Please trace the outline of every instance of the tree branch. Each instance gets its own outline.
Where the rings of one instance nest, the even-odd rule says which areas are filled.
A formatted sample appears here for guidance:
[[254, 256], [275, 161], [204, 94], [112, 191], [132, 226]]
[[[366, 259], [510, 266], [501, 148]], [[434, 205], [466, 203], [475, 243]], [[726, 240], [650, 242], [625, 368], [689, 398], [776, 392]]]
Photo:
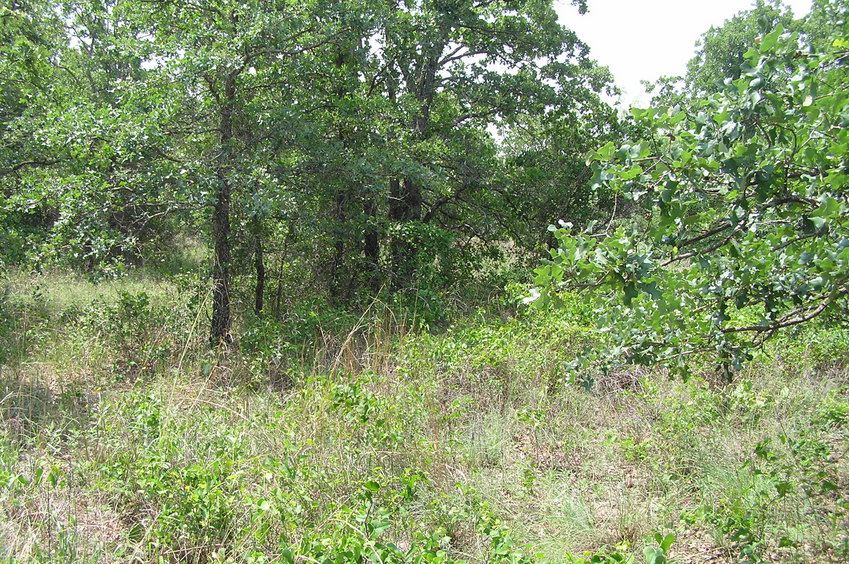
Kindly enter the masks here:
[[846, 292], [846, 288], [841, 288], [849, 276], [841, 278], [836, 284], [834, 288], [824, 300], [817, 306], [808, 306], [796, 309], [782, 317], [779, 321], [768, 325], [755, 325], [739, 327], [726, 328], [722, 329], [722, 333], [727, 334], [746, 332], [774, 332], [780, 329], [793, 326], [804, 323], [813, 319], [821, 314], [842, 294]]

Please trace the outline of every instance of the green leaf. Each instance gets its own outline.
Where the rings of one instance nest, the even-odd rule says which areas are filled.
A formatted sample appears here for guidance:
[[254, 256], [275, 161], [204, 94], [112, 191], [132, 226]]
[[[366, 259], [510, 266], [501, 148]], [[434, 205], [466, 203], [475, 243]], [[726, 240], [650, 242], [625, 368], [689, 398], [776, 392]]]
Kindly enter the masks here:
[[588, 159], [588, 162], [595, 161], [607, 161], [611, 159], [614, 154], [615, 150], [615, 145], [613, 141], [610, 141], [603, 146], [591, 153]]
[[779, 24], [773, 31], [765, 35], [760, 42], [761, 52], [769, 51], [775, 47], [779, 38], [785, 31], [783, 25]]
[[643, 173], [643, 169], [638, 165], [633, 165], [632, 167], [624, 171], [619, 173], [620, 178], [626, 181], [631, 180]]
[[[644, 130], [620, 142], [618, 150], [608, 143], [605, 153], [616, 162], [597, 164], [596, 177], [616, 186], [636, 208], [635, 219], [584, 253], [571, 243], [558, 239], [562, 251], [558, 284], [584, 286], [598, 307], [598, 330], [610, 336], [612, 344], [591, 358], [617, 358], [626, 350], [640, 351], [629, 360], [647, 364], [663, 362], [680, 374], [692, 351], [712, 351], [717, 368], [730, 377], [751, 357], [751, 349], [776, 333], [768, 330], [776, 320], [796, 318], [799, 311], [813, 311], [821, 305], [824, 293], [843, 302], [849, 295], [845, 284], [835, 284], [849, 259], [849, 225], [847, 218], [845, 157], [849, 141], [845, 91], [849, 90], [849, 67], [840, 59], [843, 55], [823, 49], [810, 51], [797, 34], [785, 36], [781, 26], [761, 39], [758, 58], [751, 51], [738, 81], [725, 83], [730, 87], [711, 90], [710, 98], [654, 107], [654, 112], [632, 111]], [[670, 342], [661, 353], [645, 343]], [[792, 484], [779, 483], [776, 487], [786, 493]], [[752, 327], [751, 331], [734, 332], [735, 327]], [[729, 53], [729, 60], [739, 61], [739, 53]], [[706, 85], [693, 83], [692, 88], [709, 90]]]

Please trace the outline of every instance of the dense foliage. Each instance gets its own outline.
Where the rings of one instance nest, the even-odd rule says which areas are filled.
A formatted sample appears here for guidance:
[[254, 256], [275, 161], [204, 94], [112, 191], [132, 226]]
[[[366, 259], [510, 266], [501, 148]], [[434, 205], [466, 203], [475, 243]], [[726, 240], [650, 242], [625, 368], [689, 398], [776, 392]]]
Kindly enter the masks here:
[[[811, 14], [797, 20], [776, 0], [764, 1], [706, 33], [684, 79], [663, 79], [653, 108], [620, 112], [603, 101], [616, 90], [576, 35], [557, 21], [552, 0], [11, 0], [0, 12], [0, 562], [528, 564], [664, 564], [668, 562], [843, 562], [849, 560], [849, 355], [849, 102], [847, 0], [814, 0]], [[547, 256], [537, 275], [537, 303], [557, 303], [557, 308], [521, 308], [532, 268]], [[689, 377], [670, 381], [670, 368]]]
[[[230, 341], [234, 301], [251, 302], [256, 314], [281, 312], [281, 290], [268, 287], [272, 279], [296, 293], [312, 285], [314, 296], [342, 304], [389, 289], [397, 300], [440, 293], [468, 282], [487, 257], [496, 256], [510, 238], [529, 248], [538, 242], [539, 225], [565, 216], [579, 222], [596, 211], [587, 205], [586, 166], [576, 157], [616, 131], [616, 116], [598, 96], [610, 83], [608, 71], [594, 66], [583, 43], [558, 22], [551, 2], [531, 0], [304, 2], [140, 2], [132, 0], [69, 2], [30, 0], [2, 9], [2, 33], [16, 39], [1, 51], [3, 108], [0, 172], [3, 178], [4, 262], [43, 265], [57, 263], [99, 274], [119, 273], [130, 265], [156, 265], [173, 254], [187, 238], [198, 241], [211, 252], [212, 341]], [[509, 157], [498, 145], [496, 131], [513, 138]], [[552, 201], [541, 214], [527, 211], [539, 200]], [[533, 139], [511, 134], [533, 124]], [[551, 166], [568, 161], [566, 173]]]
[[609, 231], [587, 229], [582, 234], [565, 227], [555, 231], [559, 244], [549, 263], [538, 270], [538, 281], [550, 296], [559, 286], [588, 286], [599, 307], [599, 325], [613, 331], [614, 344], [607, 359], [614, 362], [665, 363], [686, 372], [688, 356], [708, 351], [719, 360], [727, 377], [750, 356], [754, 348], [777, 332], [819, 318], [845, 319], [849, 289], [849, 218], [846, 186], [849, 149], [849, 102], [847, 98], [849, 43], [845, 27], [832, 35], [826, 49], [819, 50], [798, 33], [787, 33], [781, 25], [746, 52], [739, 79], [729, 78], [719, 93], [684, 106], [631, 110], [635, 119], [651, 134], [648, 140], [607, 144], [590, 155], [597, 164], [595, 184], [618, 191], [642, 208], [634, 220]]

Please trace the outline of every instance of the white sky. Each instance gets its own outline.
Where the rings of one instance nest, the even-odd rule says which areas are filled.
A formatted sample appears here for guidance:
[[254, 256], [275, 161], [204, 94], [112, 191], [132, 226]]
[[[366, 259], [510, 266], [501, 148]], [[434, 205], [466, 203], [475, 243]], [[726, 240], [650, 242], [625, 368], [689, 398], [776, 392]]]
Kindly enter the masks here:
[[[591, 48], [590, 56], [601, 64], [609, 67], [619, 88], [623, 91], [622, 100], [625, 106], [636, 105], [647, 106], [649, 100], [639, 80], [653, 81], [662, 76], [684, 75], [687, 61], [694, 55], [696, 42], [712, 25], [717, 26], [740, 11], [752, 8], [754, 0], [588, 0], [588, 11], [584, 16], [579, 15], [576, 7], [566, 0], [557, 0], [555, 4], [562, 24], [571, 29]], [[784, 0], [784, 4], [791, 8], [796, 18], [809, 12], [812, 0]]]

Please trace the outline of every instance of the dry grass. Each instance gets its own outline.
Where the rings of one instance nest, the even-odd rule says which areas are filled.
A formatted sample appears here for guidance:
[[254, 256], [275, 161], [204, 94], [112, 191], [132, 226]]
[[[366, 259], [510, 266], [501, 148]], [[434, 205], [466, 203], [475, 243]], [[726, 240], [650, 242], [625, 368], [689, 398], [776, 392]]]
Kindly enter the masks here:
[[[264, 553], [270, 562], [281, 557], [281, 539], [307, 557], [324, 538], [340, 544], [366, 526], [356, 516], [362, 511], [388, 510], [389, 527], [381, 537], [409, 550], [431, 538], [454, 557], [476, 562], [493, 561], [491, 540], [481, 525], [496, 517], [506, 523], [516, 547], [560, 563], [569, 554], [603, 551], [637, 555], [653, 532], [674, 532], [673, 557], [680, 562], [738, 561], [749, 546], [764, 560], [837, 561], [846, 538], [849, 473], [846, 460], [849, 413], [845, 369], [794, 371], [779, 363], [756, 365], [729, 387], [710, 380], [670, 381], [664, 372], [629, 369], [599, 380], [592, 391], [556, 382], [559, 367], [583, 336], [582, 330], [554, 318], [467, 322], [437, 334], [411, 330], [414, 324], [377, 302], [344, 333], [317, 327], [318, 342], [286, 357], [279, 339], [270, 353], [207, 351], [198, 332], [200, 313], [180, 310], [180, 297], [168, 283], [143, 281], [135, 292], [150, 292], [150, 304], [126, 319], [127, 311], [109, 309], [123, 296], [116, 286], [109, 297], [81, 282], [63, 298], [33, 298], [22, 274], [12, 285], [12, 302], [32, 317], [12, 330], [30, 329], [32, 341], [0, 369], [0, 558], [21, 562], [188, 561], [238, 561]], [[84, 307], [96, 310], [85, 325], [60, 314]], [[59, 295], [64, 278], [41, 280], [44, 296]], [[126, 362], [145, 362], [151, 367], [130, 377]], [[777, 483], [792, 482], [792, 491], [777, 498]], [[838, 489], [822, 492], [809, 489], [826, 481]], [[749, 539], [734, 538], [740, 527], [750, 527]], [[108, 333], [120, 325], [123, 337]], [[767, 444], [767, 456], [754, 454]]]

